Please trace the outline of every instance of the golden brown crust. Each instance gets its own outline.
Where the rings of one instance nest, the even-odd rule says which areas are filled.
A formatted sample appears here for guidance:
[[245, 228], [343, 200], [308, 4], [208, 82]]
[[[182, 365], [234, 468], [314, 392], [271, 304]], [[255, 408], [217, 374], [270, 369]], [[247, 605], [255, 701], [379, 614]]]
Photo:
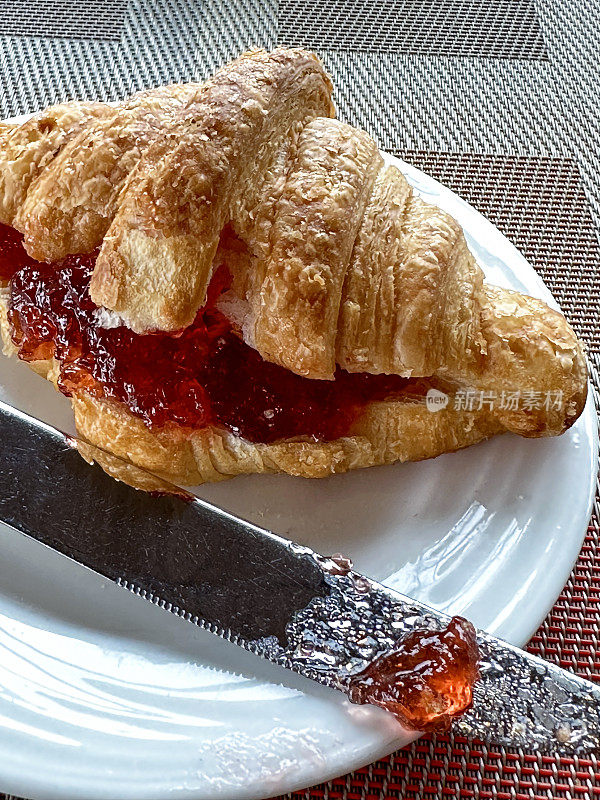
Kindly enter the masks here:
[[34, 115], [20, 126], [3, 126], [0, 130], [0, 222], [9, 225], [13, 224], [17, 213], [25, 201], [30, 187], [47, 167], [52, 164], [59, 152], [89, 124], [97, 120], [110, 119], [115, 113], [115, 109], [106, 104], [100, 103], [70, 102], [51, 107]]
[[253, 343], [264, 358], [279, 364], [296, 373], [318, 379], [332, 379], [336, 364], [336, 335], [344, 282], [353, 247], [375, 179], [384, 162], [374, 142], [364, 133], [334, 120], [321, 118], [307, 125], [300, 135], [296, 154], [290, 166], [290, 173], [279, 201], [271, 236], [271, 249], [265, 264], [260, 292], [248, 297], [254, 308]]
[[[503, 394], [564, 392], [564, 412], [552, 408], [505, 410], [499, 416], [507, 428], [526, 435], [561, 433], [581, 411], [587, 388], [582, 349], [563, 317], [544, 306], [484, 286], [483, 275], [469, 251], [459, 225], [449, 215], [417, 198], [397, 168], [384, 168], [373, 142], [363, 133], [322, 115], [330, 113], [330, 84], [319, 62], [309, 53], [280, 49], [270, 54], [257, 50], [228, 65], [203, 87], [169, 87], [140, 95], [122, 106], [115, 120], [100, 120], [67, 144], [52, 166], [43, 171], [22, 209], [23, 226], [45, 249], [44, 256], [57, 255], [51, 248], [81, 249], [97, 243], [114, 214], [92, 281], [93, 298], [122, 314], [135, 330], [151, 327], [174, 329], [189, 323], [204, 296], [219, 244], [234, 275], [242, 336], [267, 359], [310, 378], [332, 378], [336, 364], [352, 372], [383, 372], [411, 376], [440, 375], [464, 387]], [[75, 216], [65, 214], [65, 196], [76, 197], [78, 184], [96, 188], [78, 191]], [[92, 156], [78, 165], [79, 142], [94, 143]], [[107, 162], [116, 190], [105, 196]], [[519, 320], [515, 331], [506, 309], [511, 308]], [[119, 152], [118, 167], [105, 154]], [[159, 103], [175, 98], [162, 115]]]
[[91, 283], [92, 300], [123, 315], [134, 330], [177, 330], [190, 324], [204, 300], [222, 228], [233, 218], [243, 228], [245, 216], [255, 208], [254, 198], [265, 185], [270, 194], [275, 189], [266, 178], [282, 152], [292, 151], [302, 127], [316, 117], [332, 113], [330, 82], [316, 57], [304, 51], [279, 49], [270, 54], [260, 50], [243, 56], [218, 72], [202, 88], [175, 122], [175, 132], [160, 138], [147, 151], [130, 180], [114, 220], [104, 240]]
[[337, 332], [337, 363], [350, 372], [381, 372], [410, 376], [427, 376], [442, 371], [457, 377], [480, 362], [484, 344], [480, 333], [483, 277], [467, 247], [461, 228], [455, 220], [443, 211], [422, 201], [412, 190], [399, 170], [392, 166], [387, 168], [378, 178], [355, 243], [347, 274]]
[[[588, 384], [586, 360], [582, 345], [561, 313], [551, 309], [542, 301], [517, 292], [486, 285], [485, 290], [488, 301], [482, 308], [482, 331], [486, 344], [486, 355], [482, 369], [471, 378], [480, 390], [492, 393], [497, 399], [495, 415], [507, 429], [524, 436], [535, 437], [560, 434], [571, 426], [582, 412], [586, 401]], [[516, 401], [517, 408], [499, 408], [502, 392], [518, 394]]]
[[[493, 409], [485, 402], [479, 410], [428, 412], [424, 405], [397, 401], [371, 404], [348, 437], [332, 442], [291, 441], [254, 445], [216, 428], [192, 432], [175, 429], [152, 431], [120, 405], [82, 395], [72, 399], [79, 430], [92, 444], [106, 451], [105, 468], [119, 470], [110, 452], [174, 482], [188, 484], [244, 473], [280, 471], [314, 477], [369, 465], [429, 457], [464, 446], [505, 429], [527, 436], [556, 435], [568, 428], [582, 411], [588, 385], [583, 349], [564, 317], [536, 299], [487, 285], [466, 244], [461, 228], [451, 216], [419, 199], [396, 168], [386, 167], [368, 135], [332, 119], [331, 84], [316, 56], [297, 49], [247, 53], [206, 82], [145, 91], [114, 108], [97, 104], [69, 104], [48, 110], [21, 127], [0, 126], [0, 193], [6, 218], [24, 231], [27, 247], [35, 257], [53, 259], [103, 243], [91, 285], [94, 300], [121, 314], [135, 330], [181, 328], [193, 319], [215, 267], [223, 260], [233, 273], [233, 289], [223, 301], [244, 339], [267, 359], [310, 378], [332, 378], [337, 364], [348, 371], [441, 377], [459, 390], [494, 394]], [[57, 364], [41, 361], [32, 367], [56, 381]], [[504, 397], [519, 393], [518, 405], [501, 403]], [[8, 322], [0, 316], [5, 340]]]
[[[167, 481], [183, 486], [219, 481], [242, 474], [281, 472], [305, 478], [318, 478], [355, 469], [401, 461], [421, 460], [466, 447], [501, 431], [503, 427], [486, 411], [458, 412], [450, 408], [433, 414], [424, 405], [390, 401], [371, 404], [357, 421], [352, 435], [329, 442], [285, 441], [269, 444], [250, 443], [224, 430], [213, 427], [189, 432], [178, 429], [153, 431], [119, 404], [82, 395], [72, 399], [77, 429], [87, 441], [131, 464], [136, 465]], [[130, 483], [135, 481], [134, 473], [124, 471], [119, 477]], [[120, 465], [113, 463], [113, 472]]]
[[405, 221], [412, 198], [412, 191], [405, 178], [393, 167], [387, 167], [378, 174], [355, 241], [345, 281], [339, 319], [336, 346], [337, 359], [348, 372], [361, 372], [370, 366], [373, 372], [406, 375], [414, 366], [405, 353], [403, 330], [407, 328], [410, 306], [406, 301], [406, 294], [398, 267], [403, 263]]
[[106, 114], [87, 121], [75, 136], [71, 136], [53, 160], [32, 184], [12, 224], [24, 234], [24, 244], [33, 257], [41, 261], [58, 261], [68, 254], [89, 252], [100, 244], [117, 210], [121, 190], [146, 149], [172, 121], [174, 114], [198, 91], [198, 84], [176, 84], [138, 93]]

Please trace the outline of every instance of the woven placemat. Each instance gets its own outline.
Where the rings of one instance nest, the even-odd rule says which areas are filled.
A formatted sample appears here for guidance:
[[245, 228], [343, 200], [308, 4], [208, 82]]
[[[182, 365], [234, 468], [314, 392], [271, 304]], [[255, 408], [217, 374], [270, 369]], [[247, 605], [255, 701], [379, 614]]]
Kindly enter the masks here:
[[[141, 88], [168, 82], [203, 78], [250, 46], [273, 47], [277, 42], [309, 45], [318, 50], [335, 80], [339, 116], [369, 131], [384, 149], [394, 152], [448, 184], [489, 217], [524, 253], [543, 276], [588, 346], [595, 391], [600, 390], [600, 304], [598, 227], [600, 220], [600, 133], [597, 111], [600, 7], [586, 0], [373, 0], [101, 0], [2, 0], [0, 11], [0, 118], [24, 113], [69, 97], [115, 100]], [[595, 759], [558, 759], [522, 751], [496, 750], [451, 736], [427, 737], [384, 760], [328, 784], [287, 796], [287, 800], [327, 798], [580, 798], [600, 798], [600, 767]], [[579, 561], [558, 602], [530, 644], [531, 651], [588, 677], [600, 679], [599, 646], [600, 562], [600, 516], [596, 507]]]
[[440, 56], [474, 56], [490, 58], [529, 59], [547, 59], [547, 53], [533, 0], [488, 0], [484, 2], [469, 0], [404, 0], [380, 0], [370, 3], [360, 3], [355, 0], [338, 0], [334, 3], [317, 0], [280, 0], [278, 11], [278, 42], [292, 46], [302, 46], [317, 50], [356, 51], [380, 53], [409, 53]]

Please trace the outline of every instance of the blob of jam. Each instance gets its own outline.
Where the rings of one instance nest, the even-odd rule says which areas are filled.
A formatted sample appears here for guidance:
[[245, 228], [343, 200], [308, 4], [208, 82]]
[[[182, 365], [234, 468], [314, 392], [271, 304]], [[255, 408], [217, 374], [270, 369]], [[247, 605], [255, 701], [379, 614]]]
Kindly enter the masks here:
[[463, 714], [472, 705], [473, 687], [479, 675], [478, 668], [479, 655], [474, 626], [464, 618], [454, 616], [442, 631], [413, 631], [390, 652], [384, 653], [351, 678], [348, 691], [352, 703], [377, 705], [392, 713], [407, 728], [420, 731], [447, 730], [454, 718]]
[[125, 327], [102, 328], [98, 309], [91, 300], [88, 289], [97, 254], [71, 256], [53, 265], [33, 261], [22, 247], [20, 234], [5, 226], [0, 226], [0, 281], [10, 281], [9, 320], [19, 355], [25, 362], [55, 357], [60, 365], [59, 388], [66, 396], [82, 390], [96, 397], [116, 399], [151, 427], [179, 426], [196, 429], [218, 425], [250, 441], [267, 443], [301, 436], [324, 442], [346, 435], [363, 408], [372, 401], [398, 397], [422, 399], [431, 383], [392, 376], [348, 373], [338, 369], [334, 382], [307, 379], [266, 361], [236, 335], [227, 319], [214, 304], [219, 296], [230, 284], [228, 269], [219, 268], [210, 283], [206, 305], [198, 313], [192, 325], [177, 334], [160, 333], [137, 335]]

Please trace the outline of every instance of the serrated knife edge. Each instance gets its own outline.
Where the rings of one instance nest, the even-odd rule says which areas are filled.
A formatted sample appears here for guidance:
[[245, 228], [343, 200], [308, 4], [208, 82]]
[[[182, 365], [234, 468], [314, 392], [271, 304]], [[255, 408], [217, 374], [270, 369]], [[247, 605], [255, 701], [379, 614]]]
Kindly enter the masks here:
[[[449, 617], [354, 572], [338, 576], [325, 569], [326, 558], [198, 499], [187, 501], [177, 497], [154, 498], [117, 482], [83, 460], [73, 447], [73, 439], [0, 401], [0, 516], [7, 524], [96, 571], [150, 602], [277, 664], [326, 685], [344, 690], [350, 676], [415, 628], [441, 628]], [[600, 689], [595, 685], [479, 631], [478, 642], [482, 654], [481, 679], [476, 686], [474, 707], [454, 724], [460, 733], [504, 745], [573, 753], [600, 750]], [[77, 498], [72, 495], [73, 482], [78, 484]]]

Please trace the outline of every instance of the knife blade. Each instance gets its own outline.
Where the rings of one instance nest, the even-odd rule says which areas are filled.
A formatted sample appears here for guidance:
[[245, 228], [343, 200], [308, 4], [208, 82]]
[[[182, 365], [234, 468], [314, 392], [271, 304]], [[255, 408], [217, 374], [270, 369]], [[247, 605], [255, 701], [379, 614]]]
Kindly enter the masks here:
[[[386, 587], [350, 569], [332, 569], [332, 560], [232, 515], [173, 487], [174, 495], [152, 496], [109, 478], [99, 466], [87, 463], [77, 451], [78, 441], [0, 401], [0, 519], [16, 531], [33, 538], [156, 605], [284, 667], [347, 694], [352, 677], [415, 630], [442, 630], [450, 617]], [[480, 672], [471, 709], [453, 723], [456, 732], [499, 745], [521, 747], [547, 752], [575, 753], [600, 751], [600, 687], [478, 630]]]

